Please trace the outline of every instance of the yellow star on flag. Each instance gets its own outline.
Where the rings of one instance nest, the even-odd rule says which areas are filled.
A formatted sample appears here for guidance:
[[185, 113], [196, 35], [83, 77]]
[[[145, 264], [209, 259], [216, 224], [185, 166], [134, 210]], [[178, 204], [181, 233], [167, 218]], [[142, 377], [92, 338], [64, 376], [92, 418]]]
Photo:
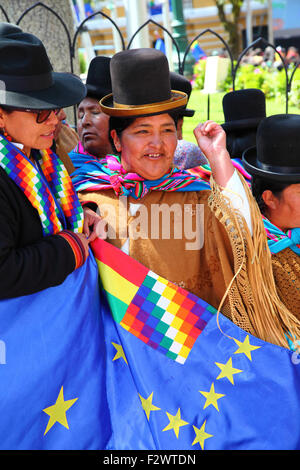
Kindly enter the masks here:
[[118, 359], [123, 358], [126, 364], [128, 365], [127, 360], [125, 354], [125, 353], [122, 346], [116, 343], [112, 342], [112, 344], [115, 348], [117, 351], [117, 352], [114, 357], [113, 360], [114, 361]]
[[204, 443], [207, 438], [213, 437], [213, 435], [211, 435], [205, 432], [205, 430], [206, 420], [205, 420], [200, 429], [193, 425], [194, 430], [196, 434], [196, 436], [192, 444], [192, 445], [196, 445], [194, 444], [199, 443], [201, 447], [202, 450], [204, 450]]
[[42, 410], [50, 416], [44, 435], [48, 432], [55, 423], [58, 422], [68, 429], [69, 428], [66, 415], [66, 411], [71, 408], [78, 398], [73, 399], [64, 401], [63, 386], [61, 388], [55, 404]]
[[178, 439], [179, 432], [179, 428], [182, 426], [189, 424], [189, 423], [181, 419], [181, 415], [180, 408], [178, 408], [178, 410], [175, 416], [174, 416], [167, 412], [166, 413], [169, 419], [169, 424], [162, 430], [164, 431], [171, 430], [173, 429], [176, 436]]
[[232, 358], [230, 358], [227, 362], [226, 364], [218, 363], [216, 362], [215, 364], [222, 370], [217, 378], [218, 379], [227, 377], [226, 378], [234, 385], [233, 375], [239, 373], [243, 371], [232, 367]]
[[215, 393], [214, 384], [213, 382], [212, 384], [209, 392], [202, 391], [198, 391], [206, 398], [205, 404], [203, 408], [204, 409], [210, 405], [212, 405], [219, 411], [217, 400], [226, 395], [222, 394]]
[[239, 347], [235, 352], [235, 354], [244, 353], [250, 361], [252, 361], [251, 352], [252, 351], [261, 347], [259, 346], [254, 346], [250, 344], [249, 339], [249, 335], [247, 335], [244, 341], [245, 342], [241, 342], [236, 339], [233, 338], [235, 342]]
[[151, 411], [160, 410], [160, 408], [152, 404], [153, 395], [153, 391], [146, 400], [145, 398], [144, 398], [139, 394], [142, 404], [142, 406], [146, 414], [148, 420], [149, 420], [150, 414]]

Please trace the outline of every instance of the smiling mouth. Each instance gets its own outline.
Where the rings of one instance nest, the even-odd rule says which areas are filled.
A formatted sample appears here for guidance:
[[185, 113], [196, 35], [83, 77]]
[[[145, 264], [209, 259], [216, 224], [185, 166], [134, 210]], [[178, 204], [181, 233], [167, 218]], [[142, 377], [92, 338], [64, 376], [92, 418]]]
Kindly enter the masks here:
[[145, 157], [151, 160], [156, 160], [162, 157], [163, 155], [160, 153], [150, 153], [152, 154], [148, 153], [150, 154], [145, 154]]

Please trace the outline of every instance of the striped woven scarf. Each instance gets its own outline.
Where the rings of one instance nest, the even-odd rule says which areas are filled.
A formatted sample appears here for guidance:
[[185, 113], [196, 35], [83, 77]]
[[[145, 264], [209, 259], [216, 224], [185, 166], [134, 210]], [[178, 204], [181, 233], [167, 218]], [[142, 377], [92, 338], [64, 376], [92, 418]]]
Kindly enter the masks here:
[[[197, 166], [198, 167], [188, 169], [188, 172], [192, 174], [193, 175], [198, 176], [204, 180], [208, 181], [210, 180], [211, 172], [210, 165], [208, 164], [203, 164], [205, 165]], [[236, 170], [238, 170], [242, 175], [245, 179], [248, 185], [250, 186], [251, 182], [251, 175], [246, 171], [244, 167], [241, 159], [237, 158], [232, 158], [231, 161]]]
[[83, 224], [83, 211], [69, 176], [63, 164], [57, 156], [49, 149], [47, 150], [35, 151], [34, 155], [36, 159], [37, 166], [35, 167], [27, 157], [18, 148], [1, 136], [0, 137], [0, 165], [11, 179], [17, 184], [31, 203], [34, 208], [38, 211], [42, 225], [44, 235], [56, 234], [64, 229], [68, 229], [77, 232], [82, 232]]
[[118, 196], [131, 196], [138, 200], [143, 197], [150, 191], [156, 190], [167, 191], [196, 191], [210, 189], [209, 183], [196, 176], [192, 175], [186, 171], [173, 167], [168, 173], [158, 180], [146, 180], [135, 173], [126, 173], [121, 164], [120, 157], [113, 155], [107, 155], [105, 160], [88, 160], [78, 168], [72, 175], [73, 184], [77, 191], [99, 191], [107, 189], [113, 189]]
[[295, 252], [296, 254], [300, 255], [300, 228], [290, 229], [284, 232], [275, 226], [267, 219], [263, 216], [263, 220], [268, 239], [268, 243], [271, 253], [277, 253], [285, 249], [285, 248], [289, 248]]

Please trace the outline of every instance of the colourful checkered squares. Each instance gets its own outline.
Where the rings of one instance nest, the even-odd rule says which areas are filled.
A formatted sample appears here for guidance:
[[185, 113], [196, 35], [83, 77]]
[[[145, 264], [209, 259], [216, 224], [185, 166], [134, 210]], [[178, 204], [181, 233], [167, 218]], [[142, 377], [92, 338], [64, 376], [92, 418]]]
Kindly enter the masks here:
[[170, 358], [182, 364], [185, 362], [197, 338], [204, 328], [211, 317], [216, 311], [215, 309], [201, 299], [159, 276], [150, 270], [128, 308], [125, 315], [121, 321], [121, 325], [130, 332], [153, 348], [161, 352]]

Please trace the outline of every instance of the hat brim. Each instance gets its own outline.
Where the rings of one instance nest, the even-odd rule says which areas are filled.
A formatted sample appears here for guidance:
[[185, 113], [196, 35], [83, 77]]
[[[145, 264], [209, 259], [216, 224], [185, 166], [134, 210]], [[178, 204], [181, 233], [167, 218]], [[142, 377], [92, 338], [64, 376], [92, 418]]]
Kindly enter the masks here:
[[238, 130], [242, 130], [248, 128], [256, 128], [261, 121], [265, 117], [261, 117], [259, 118], [253, 118], [226, 122], [222, 124], [221, 125], [225, 132], [233, 131]]
[[189, 117], [193, 117], [195, 113], [195, 111], [196, 110], [186, 109], [181, 112], [179, 113], [183, 115], [181, 116]]
[[66, 108], [80, 102], [86, 95], [86, 87], [78, 77], [69, 73], [52, 72], [53, 80], [53, 85], [50, 87], [42, 90], [21, 92], [17, 92], [2, 90], [0, 90], [0, 104], [13, 107], [28, 109], [34, 109], [38, 110], [43, 109], [51, 109]]
[[274, 171], [265, 170], [259, 167], [257, 159], [257, 151], [256, 147], [251, 147], [243, 152], [242, 159], [245, 169], [252, 175], [258, 176], [262, 178], [275, 181], [284, 182], [295, 183], [300, 182], [300, 173], [281, 173]]
[[186, 93], [179, 91], [175, 90], [171, 90], [171, 98], [168, 100], [160, 102], [144, 104], [145, 105], [122, 105], [114, 103], [113, 98], [113, 94], [107, 95], [100, 100], [100, 107], [104, 113], [114, 117], [140, 117], [166, 113], [173, 110], [180, 109], [186, 106], [188, 97]]

